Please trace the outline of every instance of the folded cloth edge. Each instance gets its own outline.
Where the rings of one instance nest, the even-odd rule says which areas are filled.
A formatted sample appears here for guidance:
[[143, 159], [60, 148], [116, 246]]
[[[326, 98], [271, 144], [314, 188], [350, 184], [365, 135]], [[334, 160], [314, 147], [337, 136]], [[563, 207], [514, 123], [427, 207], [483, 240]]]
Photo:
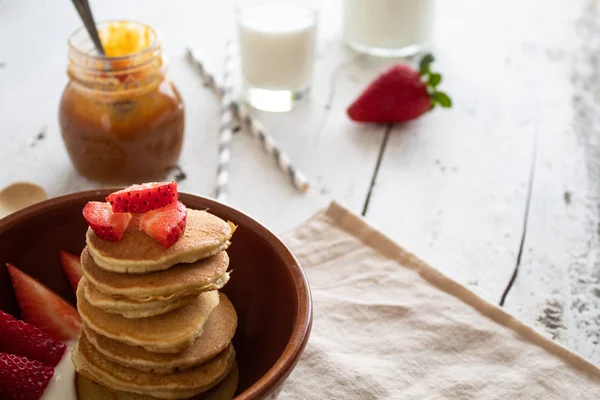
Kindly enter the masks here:
[[356, 214], [338, 202], [332, 201], [329, 206], [309, 219], [308, 224], [312, 220], [326, 217], [336, 226], [387, 257], [396, 261], [404, 267], [415, 270], [422, 278], [437, 288], [459, 299], [490, 319], [512, 330], [526, 340], [563, 359], [582, 371], [591, 375], [600, 380], [600, 369], [589, 361], [558, 343], [547, 338], [533, 328], [527, 325], [510, 314], [500, 307], [485, 300], [476, 294], [404, 249], [372, 225], [364, 218]]

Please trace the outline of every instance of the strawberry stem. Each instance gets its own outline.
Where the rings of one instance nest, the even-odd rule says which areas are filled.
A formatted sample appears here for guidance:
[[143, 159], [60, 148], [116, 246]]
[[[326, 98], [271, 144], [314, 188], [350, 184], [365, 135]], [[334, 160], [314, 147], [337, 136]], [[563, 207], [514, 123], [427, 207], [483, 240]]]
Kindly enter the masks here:
[[422, 58], [419, 63], [419, 74], [425, 82], [427, 87], [427, 90], [431, 100], [431, 109], [438, 105], [444, 108], [448, 108], [452, 107], [452, 99], [445, 93], [436, 90], [442, 80], [442, 75], [431, 71], [431, 65], [435, 59], [433, 55], [427, 52]]

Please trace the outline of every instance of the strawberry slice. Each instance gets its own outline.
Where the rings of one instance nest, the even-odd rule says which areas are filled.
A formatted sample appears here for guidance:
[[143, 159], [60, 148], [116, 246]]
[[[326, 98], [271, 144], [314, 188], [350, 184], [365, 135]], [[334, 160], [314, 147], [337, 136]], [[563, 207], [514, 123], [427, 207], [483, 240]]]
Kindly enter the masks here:
[[83, 215], [88, 224], [97, 236], [102, 239], [110, 241], [117, 242], [121, 239], [132, 217], [130, 213], [114, 213], [110, 204], [105, 202], [88, 202], [83, 210]]
[[177, 182], [161, 182], [147, 183], [139, 185], [133, 185], [125, 189], [110, 194], [106, 199], [112, 206], [113, 212], [120, 212], [143, 213], [175, 203], [178, 199]]
[[159, 209], [148, 212], [141, 217], [139, 224], [139, 228], [153, 238], [164, 247], [168, 248], [174, 244], [183, 234], [186, 226], [187, 208], [181, 202], [177, 201], [176, 203]]
[[0, 311], [0, 351], [9, 351], [14, 354], [26, 357], [30, 359], [39, 361], [49, 366], [54, 367], [59, 363], [66, 349], [66, 345], [53, 339], [46, 333], [40, 329], [30, 324], [16, 319], [10, 315]]
[[47, 366], [36, 360], [31, 360], [26, 357], [7, 353], [0, 353], [0, 399], [7, 400], [36, 400], [40, 398], [48, 385], [54, 373], [54, 368]]
[[81, 319], [75, 308], [49, 289], [28, 275], [9, 264], [6, 265], [12, 281], [13, 287], [21, 312], [23, 320], [39, 328], [49, 334], [53, 339], [61, 341], [76, 340], [81, 332]]
[[76, 292], [79, 281], [83, 275], [80, 259], [80, 257], [65, 251], [61, 249], [60, 254], [60, 260], [62, 268], [68, 279], [71, 286], [74, 292]]

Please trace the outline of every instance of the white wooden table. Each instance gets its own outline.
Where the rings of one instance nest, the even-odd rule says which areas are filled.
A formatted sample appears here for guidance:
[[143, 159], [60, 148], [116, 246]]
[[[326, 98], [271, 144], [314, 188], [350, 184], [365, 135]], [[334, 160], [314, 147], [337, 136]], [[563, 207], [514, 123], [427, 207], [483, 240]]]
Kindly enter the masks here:
[[[511, 0], [491, 2], [456, 0], [439, 2], [433, 46], [437, 59], [436, 68], [444, 73], [443, 88], [453, 96], [454, 109], [436, 112], [412, 123], [394, 126], [357, 125], [346, 118], [345, 108], [375, 76], [393, 62], [354, 55], [340, 43], [340, 2], [322, 2], [317, 65], [312, 96], [289, 114], [256, 113], [271, 133], [312, 182], [312, 190], [303, 196], [294, 190], [250, 136], [239, 132], [234, 138], [231, 171], [230, 202], [277, 231], [290, 229], [336, 198], [363, 215], [396, 241], [490, 301], [497, 303], [574, 351], [600, 365], [600, 33], [598, 0]], [[80, 23], [69, 0], [0, 0], [0, 187], [20, 179], [41, 183], [52, 197], [98, 186], [74, 173], [62, 144], [57, 118], [58, 102], [66, 81], [67, 37]], [[225, 41], [234, 37], [231, 1], [188, 0], [183, 2], [98, 0], [91, 3], [97, 19], [128, 18], [146, 22], [160, 30], [170, 62], [170, 74], [180, 89], [186, 105], [186, 136], [181, 165], [188, 178], [180, 183], [181, 190], [211, 196], [215, 181], [217, 153], [218, 104], [185, 60], [185, 47], [192, 45], [218, 74], [221, 70]], [[44, 131], [44, 140], [34, 139]]]

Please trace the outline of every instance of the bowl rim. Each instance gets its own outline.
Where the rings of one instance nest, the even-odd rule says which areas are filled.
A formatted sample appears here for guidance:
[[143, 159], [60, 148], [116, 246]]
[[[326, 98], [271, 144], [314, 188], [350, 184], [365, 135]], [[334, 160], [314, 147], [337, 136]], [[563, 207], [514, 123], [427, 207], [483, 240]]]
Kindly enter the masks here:
[[[281, 354], [274, 364], [260, 379], [234, 398], [234, 400], [245, 400], [262, 398], [270, 394], [281, 385], [296, 365], [308, 341], [312, 327], [313, 317], [313, 304], [308, 281], [300, 263], [291, 251], [277, 235], [253, 218], [236, 208], [207, 197], [184, 192], [180, 192], [184, 202], [186, 197], [199, 199], [216, 208], [223, 207], [233, 215], [238, 216], [257, 233], [264, 241], [268, 237], [275, 240], [277, 251], [284, 257], [286, 267], [289, 271], [296, 289], [297, 311], [290, 338]], [[0, 219], [0, 231], [10, 228], [16, 224], [22, 219], [37, 214], [41, 211], [46, 211], [58, 209], [65, 203], [85, 200], [93, 197], [104, 196], [123, 188], [117, 187], [83, 191], [51, 198], [22, 209]]]

